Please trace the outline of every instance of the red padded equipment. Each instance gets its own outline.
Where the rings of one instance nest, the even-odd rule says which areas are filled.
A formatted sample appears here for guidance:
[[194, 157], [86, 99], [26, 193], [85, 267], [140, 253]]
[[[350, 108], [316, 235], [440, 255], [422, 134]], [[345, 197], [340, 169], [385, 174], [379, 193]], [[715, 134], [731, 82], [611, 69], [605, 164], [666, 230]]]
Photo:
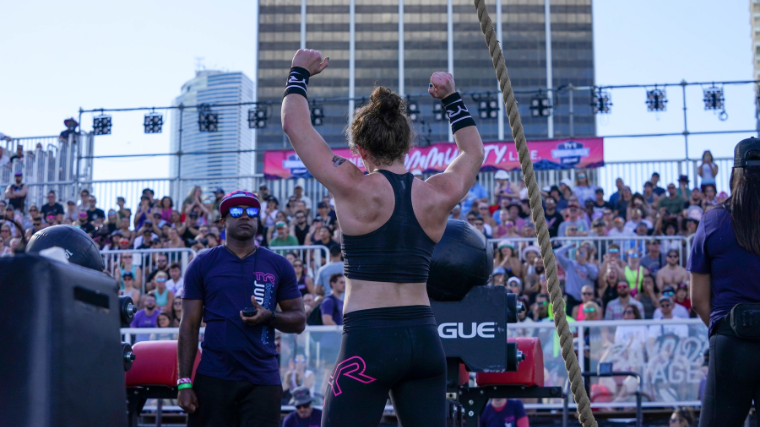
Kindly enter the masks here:
[[469, 383], [469, 378], [470, 380], [469, 373], [464, 364], [460, 364], [459, 371], [459, 385], [464, 385]]
[[478, 386], [509, 385], [535, 386], [544, 387], [544, 369], [543, 354], [539, 338], [533, 338], [521, 337], [519, 338], [508, 338], [508, 342], [516, 342], [518, 350], [522, 352], [524, 356], [524, 360], [518, 364], [518, 372], [488, 373], [477, 373], [476, 377]]
[[[177, 347], [178, 340], [160, 340], [158, 341], [145, 341], [137, 343], [131, 348], [136, 357], [130, 370], [125, 373], [126, 387], [155, 386], [161, 386], [175, 388], [178, 378]], [[193, 380], [202, 353], [198, 350], [192, 372]]]

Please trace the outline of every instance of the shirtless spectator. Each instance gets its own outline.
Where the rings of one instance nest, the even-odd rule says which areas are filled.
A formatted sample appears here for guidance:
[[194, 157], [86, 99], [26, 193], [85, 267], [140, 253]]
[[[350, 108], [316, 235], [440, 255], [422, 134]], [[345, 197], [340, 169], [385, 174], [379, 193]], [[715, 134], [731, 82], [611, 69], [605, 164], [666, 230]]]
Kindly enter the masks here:
[[675, 288], [677, 286], [681, 283], [688, 283], [690, 276], [687, 270], [679, 265], [679, 252], [675, 250], [671, 250], [667, 252], [666, 259], [667, 265], [658, 271], [656, 277], [656, 282], [659, 288], [663, 289], [667, 286], [671, 286]]

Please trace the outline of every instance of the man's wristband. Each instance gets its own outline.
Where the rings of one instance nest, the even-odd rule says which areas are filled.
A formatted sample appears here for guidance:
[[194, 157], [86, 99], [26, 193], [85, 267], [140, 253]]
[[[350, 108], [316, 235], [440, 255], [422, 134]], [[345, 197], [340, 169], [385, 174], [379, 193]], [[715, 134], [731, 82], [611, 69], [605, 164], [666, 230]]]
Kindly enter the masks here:
[[310, 75], [309, 71], [301, 67], [291, 67], [284, 94], [285, 97], [289, 94], [298, 94], [308, 98], [307, 93], [308, 83]]
[[465, 105], [462, 98], [458, 92], [455, 92], [441, 101], [449, 119], [452, 132], [453, 133], [465, 127], [472, 126], [476, 126], [476, 124]]
[[177, 385], [185, 384], [186, 383], [190, 383], [191, 385], [192, 381], [191, 378], [179, 378], [177, 381]]
[[178, 386], [178, 390], [188, 389], [192, 389], [192, 384], [190, 383], [184, 383], [179, 385]]

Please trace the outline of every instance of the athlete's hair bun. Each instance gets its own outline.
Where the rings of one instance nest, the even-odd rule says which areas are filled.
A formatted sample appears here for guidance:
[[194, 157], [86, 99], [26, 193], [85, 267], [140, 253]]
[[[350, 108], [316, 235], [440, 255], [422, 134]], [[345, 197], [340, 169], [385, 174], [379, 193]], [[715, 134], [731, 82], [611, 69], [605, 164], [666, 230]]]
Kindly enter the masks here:
[[404, 103], [401, 97], [385, 87], [376, 87], [370, 97], [370, 102], [377, 113], [381, 115], [396, 114], [404, 114]]

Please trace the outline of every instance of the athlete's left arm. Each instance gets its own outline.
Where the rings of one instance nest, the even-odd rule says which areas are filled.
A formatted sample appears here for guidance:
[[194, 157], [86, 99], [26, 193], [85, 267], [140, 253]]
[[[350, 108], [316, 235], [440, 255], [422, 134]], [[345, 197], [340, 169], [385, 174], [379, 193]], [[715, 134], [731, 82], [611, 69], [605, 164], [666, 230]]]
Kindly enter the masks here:
[[699, 273], [691, 272], [691, 281], [690, 288], [692, 307], [694, 310], [705, 324], [705, 325], [709, 325], [711, 306], [711, 275]]
[[[312, 175], [329, 190], [335, 194], [345, 195], [356, 189], [356, 184], [364, 175], [360, 169], [346, 159], [335, 154], [312, 125], [308, 101], [305, 97], [298, 94], [288, 94], [283, 100], [281, 114], [283, 130], [287, 135], [300, 159]], [[323, 60], [320, 51], [302, 49], [297, 51], [292, 62], [292, 67], [300, 67], [309, 71], [312, 78], [327, 67], [329, 62], [328, 57]]]

